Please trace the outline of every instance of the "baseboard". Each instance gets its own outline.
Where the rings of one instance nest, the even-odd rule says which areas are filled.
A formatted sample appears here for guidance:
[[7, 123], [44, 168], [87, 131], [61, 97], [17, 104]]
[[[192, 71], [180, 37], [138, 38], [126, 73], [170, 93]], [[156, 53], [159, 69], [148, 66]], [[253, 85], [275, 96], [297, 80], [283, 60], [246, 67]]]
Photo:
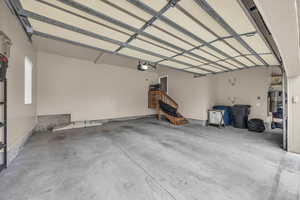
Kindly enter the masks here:
[[132, 116], [117, 118], [111, 118], [103, 119], [89, 120], [75, 121], [71, 121], [71, 115], [69, 114], [62, 114], [60, 115], [46, 115], [38, 116], [38, 122], [34, 130], [34, 132], [42, 132], [51, 131], [58, 128], [63, 128], [72, 124], [77, 124], [75, 123], [82, 124], [102, 123], [115, 122], [131, 120], [153, 117], [157, 116], [155, 114], [145, 115]]
[[87, 128], [92, 127], [101, 126], [105, 123], [114, 122], [119, 122], [132, 120], [149, 118], [153, 118], [156, 116], [152, 115], [145, 115], [141, 116], [137, 116], [120, 118], [107, 119], [97, 120], [92, 120], [76, 121], [72, 121], [70, 124], [63, 126], [54, 127], [52, 130], [54, 132], [66, 130], [81, 128]]
[[197, 124], [203, 126], [207, 126], [207, 120], [201, 120], [189, 118], [186, 119], [190, 122], [189, 123], [193, 124]]
[[153, 118], [157, 116], [154, 114], [150, 114], [152, 115], [144, 115], [132, 116], [117, 118], [112, 118], [97, 120], [91, 120], [89, 121], [102, 123], [115, 122], [123, 121], [132, 120], [140, 119], [149, 118]]
[[[17, 157], [24, 147], [24, 146], [32, 135], [34, 131], [32, 131], [34, 130], [30, 131], [27, 135], [23, 137], [19, 143], [13, 147], [10, 147], [7, 153], [7, 161], [8, 167], [12, 162], [16, 157]], [[0, 154], [0, 159], [3, 160], [4, 154], [2, 151]]]

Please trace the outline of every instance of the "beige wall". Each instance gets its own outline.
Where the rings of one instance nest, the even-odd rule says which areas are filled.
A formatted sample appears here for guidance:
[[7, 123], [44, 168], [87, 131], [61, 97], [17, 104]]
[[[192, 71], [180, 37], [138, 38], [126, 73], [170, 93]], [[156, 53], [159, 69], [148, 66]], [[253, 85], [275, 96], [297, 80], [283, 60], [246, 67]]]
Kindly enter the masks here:
[[[214, 85], [213, 89], [214, 93], [214, 104], [225, 105], [232, 105], [231, 100], [235, 99], [235, 104], [242, 104], [251, 105], [251, 111], [250, 118], [260, 118], [266, 121], [267, 117], [267, 102], [268, 90], [270, 86], [271, 80], [272, 68], [256, 68], [252, 69], [227, 73], [211, 76], [212, 81]], [[236, 80], [235, 84], [233, 85], [230, 83], [234, 83], [234, 80]]]
[[[33, 48], [16, 19], [6, 8], [3, 1], [0, 1], [0, 29], [10, 36], [13, 42], [8, 73], [8, 112], [8, 130], [9, 154], [11, 159], [16, 153], [18, 148], [27, 137], [34, 126], [36, 121], [36, 106], [40, 115], [45, 114], [71, 113], [74, 120], [102, 119], [152, 114], [153, 112], [147, 108], [147, 93], [148, 85], [157, 81], [157, 74], [153, 73], [139, 72], [135, 70], [103, 64], [94, 64], [90, 62], [44, 53], [38, 53], [38, 81], [36, 81], [36, 54]], [[189, 74], [171, 70], [162, 70], [161, 74], [168, 74], [169, 80], [169, 95], [179, 103], [179, 110], [185, 117], [202, 120], [207, 120], [207, 111], [213, 104], [229, 104], [228, 97], [233, 96], [237, 97], [237, 103], [249, 104], [253, 106], [251, 117], [265, 118], [267, 113], [266, 104], [266, 90], [270, 71], [263, 69], [254, 69], [245, 71], [223, 74], [195, 79]], [[264, 1], [255, 0], [277, 43], [289, 76], [300, 74], [299, 65], [299, 43], [295, 7], [295, 1], [268, 0]], [[300, 153], [300, 127], [298, 122], [300, 110], [299, 103], [292, 103], [292, 96], [300, 96], [299, 92], [300, 82], [299, 78], [290, 78], [288, 82], [289, 88], [289, 150]], [[34, 64], [33, 87], [33, 105], [24, 105], [24, 56], [29, 56]], [[237, 77], [237, 85], [233, 87], [228, 84], [228, 78]], [[259, 95], [261, 100], [256, 100]], [[38, 106], [36, 99], [38, 94]], [[38, 93], [36, 92], [38, 82]], [[98, 55], [93, 53], [93, 57]]]
[[95, 64], [91, 62], [45, 52], [38, 52], [38, 102], [37, 109], [38, 115], [58, 114], [71, 113], [73, 121], [84, 120], [89, 120], [115, 118], [153, 114], [154, 110], [147, 109], [148, 95], [147, 93], [149, 84], [157, 83], [159, 75], [168, 75], [169, 87], [169, 95], [179, 103], [179, 110], [185, 117], [194, 119], [207, 120], [207, 110], [211, 107], [213, 102], [210, 78], [206, 77], [194, 79], [192, 74], [181, 72], [174, 70], [163, 68], [159, 73], [143, 72], [137, 71], [135, 67], [133, 69], [104, 64]]
[[[1, 19], [0, 17], [1, 30], [9, 36], [13, 43], [11, 51], [11, 56], [9, 60], [9, 67], [7, 76], [8, 82], [8, 141], [9, 159], [12, 159], [16, 154], [19, 148], [26, 139], [35, 125], [36, 119], [36, 61], [36, 54], [31, 44], [28, 40], [23, 30], [16, 19], [7, 8], [3, 0], [0, 3], [0, 7]], [[33, 63], [33, 103], [30, 105], [24, 105], [24, 60], [25, 56], [29, 56]]]
[[283, 64], [287, 73], [288, 81], [288, 130], [288, 150], [294, 152], [300, 153], [300, 128], [299, 124], [300, 112], [300, 108], [299, 103], [292, 103], [292, 97], [296, 96], [300, 97], [299, 93], [300, 89], [300, 84], [299, 77], [300, 73], [299, 44], [299, 10], [295, 9], [300, 5], [298, 0], [298, 5], [296, 4], [296, 0], [290, 0], [286, 1], [278, 0], [255, 0], [255, 2], [260, 11], [274, 38], [276, 42], [283, 60]]
[[40, 52], [38, 54], [38, 115], [71, 113], [73, 121], [103, 119], [145, 115], [154, 113], [147, 108], [148, 88], [149, 84], [157, 82], [157, 73], [143, 72], [131, 69], [103, 64], [95, 64], [89, 61], [84, 61], [73, 58]]
[[[183, 73], [172, 70], [165, 69], [158, 73], [161, 75], [168, 75], [169, 87], [169, 95], [179, 103], [179, 110], [185, 117], [194, 119], [203, 120], [207, 120], [207, 110], [211, 108], [214, 105], [227, 105], [232, 106], [230, 99], [236, 98], [235, 104], [244, 104], [251, 105], [251, 113], [250, 118], [260, 118], [267, 121], [267, 100], [268, 90], [270, 85], [272, 72], [277, 70], [270, 68], [256, 68], [247, 70], [221, 74], [198, 78], [193, 78], [192, 74]], [[236, 83], [233, 87], [228, 81], [234, 79], [236, 79]], [[256, 99], [260, 96], [260, 100]]]
[[159, 74], [161, 75], [159, 76], [168, 75], [168, 93], [179, 105], [179, 111], [184, 117], [193, 119], [202, 120], [207, 120], [207, 110], [213, 105], [212, 86], [210, 78], [206, 77], [198, 78], [193, 78], [193, 74], [186, 73], [173, 70], [169, 69], [165, 69], [161, 68]]
[[280, 52], [281, 56], [283, 60], [283, 64], [286, 70], [288, 76], [293, 76], [300, 75], [300, 61], [299, 54], [300, 56], [299, 47], [299, 29], [296, 0], [254, 0], [268, 27], [271, 32]]
[[293, 102], [293, 98], [299, 98], [300, 98], [300, 81], [300, 76], [296, 77], [290, 78], [288, 80], [288, 132], [288, 150], [292, 152], [300, 153], [300, 125], [299, 121], [300, 117], [300, 99], [297, 101], [299, 102]]

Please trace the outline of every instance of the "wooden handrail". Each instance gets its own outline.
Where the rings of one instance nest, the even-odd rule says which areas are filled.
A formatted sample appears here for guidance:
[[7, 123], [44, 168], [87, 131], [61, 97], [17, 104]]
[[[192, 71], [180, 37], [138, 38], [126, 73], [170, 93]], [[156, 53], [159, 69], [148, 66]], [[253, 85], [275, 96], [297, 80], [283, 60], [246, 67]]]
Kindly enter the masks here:
[[172, 106], [176, 108], [178, 108], [178, 103], [167, 94], [165, 92], [161, 91], [159, 91], [160, 100], [159, 98], [159, 100], [163, 101], [163, 102]]
[[160, 108], [159, 101], [161, 101], [177, 109], [178, 109], [178, 105], [176, 101], [167, 94], [165, 92], [157, 90], [151, 91], [150, 89], [149, 94], [149, 102], [148, 107], [151, 108], [156, 109], [157, 113], [157, 118], [160, 119], [161, 119], [161, 115], [165, 116], [172, 124], [177, 125], [182, 125], [187, 123], [188, 121], [181, 115], [177, 112], [177, 115], [175, 116], [165, 112]]

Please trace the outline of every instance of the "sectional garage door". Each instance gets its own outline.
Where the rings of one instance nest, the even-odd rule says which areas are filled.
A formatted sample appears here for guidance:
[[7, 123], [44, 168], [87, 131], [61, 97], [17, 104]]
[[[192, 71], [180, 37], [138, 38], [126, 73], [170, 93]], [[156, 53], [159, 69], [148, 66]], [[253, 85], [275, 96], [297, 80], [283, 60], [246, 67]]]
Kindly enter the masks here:
[[244, 12], [242, 4], [237, 0], [108, 0], [13, 0], [14, 6], [21, 18], [25, 19], [28, 32], [39, 37], [45, 37], [80, 45], [119, 55], [130, 57], [155, 64], [201, 75], [230, 71], [263, 66], [278, 66], [280, 63], [256, 28]]

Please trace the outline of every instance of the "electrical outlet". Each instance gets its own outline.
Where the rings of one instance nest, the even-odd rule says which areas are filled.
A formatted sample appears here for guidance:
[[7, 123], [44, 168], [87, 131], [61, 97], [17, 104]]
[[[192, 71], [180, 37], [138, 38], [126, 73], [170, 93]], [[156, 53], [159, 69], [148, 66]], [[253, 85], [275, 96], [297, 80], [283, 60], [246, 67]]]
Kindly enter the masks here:
[[296, 104], [297, 102], [298, 104], [299, 98], [298, 96], [297, 96], [293, 96], [292, 99], [292, 103]]

